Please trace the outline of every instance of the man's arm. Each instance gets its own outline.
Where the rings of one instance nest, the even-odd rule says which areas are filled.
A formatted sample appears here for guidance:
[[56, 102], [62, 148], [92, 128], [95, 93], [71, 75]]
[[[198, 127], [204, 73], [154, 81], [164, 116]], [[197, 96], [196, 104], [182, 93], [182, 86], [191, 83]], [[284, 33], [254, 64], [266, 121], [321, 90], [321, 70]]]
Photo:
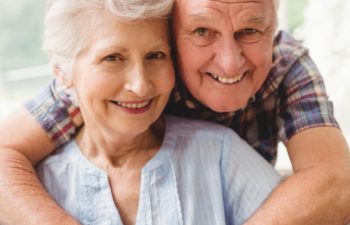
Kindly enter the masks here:
[[0, 224], [4, 225], [11, 224], [19, 225], [21, 224], [32, 225], [43, 224], [53, 224], [58, 225], [67, 224], [79, 224], [58, 206], [45, 190], [39, 181], [32, 166], [34, 164], [40, 161], [54, 149], [54, 145], [46, 133], [30, 114], [27, 110], [22, 107], [0, 121], [0, 194]]
[[350, 160], [349, 149], [343, 136], [339, 129], [331, 127], [319, 127], [308, 129], [297, 134], [290, 139], [287, 143], [287, 149], [293, 166], [294, 174], [287, 178], [271, 195], [262, 206], [244, 225], [344, 225], [350, 222]]
[[5, 118], [1, 119], [0, 124], [1, 122], [0, 130], [1, 128], [0, 137], [0, 147], [3, 147], [16, 150], [25, 156], [29, 160], [32, 165], [36, 164], [53, 151], [55, 147], [45, 131], [41, 126], [29, 112], [22, 106], [17, 109]]

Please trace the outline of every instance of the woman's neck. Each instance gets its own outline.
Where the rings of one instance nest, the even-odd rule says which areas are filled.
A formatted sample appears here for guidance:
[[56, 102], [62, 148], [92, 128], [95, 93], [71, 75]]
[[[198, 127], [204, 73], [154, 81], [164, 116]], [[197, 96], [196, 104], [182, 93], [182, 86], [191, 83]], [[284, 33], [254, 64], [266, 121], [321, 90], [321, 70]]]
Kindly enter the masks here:
[[76, 139], [80, 149], [87, 159], [100, 168], [106, 171], [115, 168], [138, 169], [142, 168], [154, 155], [160, 148], [164, 135], [165, 129], [164, 120], [160, 118], [144, 132], [136, 135], [117, 134], [110, 135], [107, 131], [95, 129], [90, 129], [86, 125], [82, 127], [77, 136]]

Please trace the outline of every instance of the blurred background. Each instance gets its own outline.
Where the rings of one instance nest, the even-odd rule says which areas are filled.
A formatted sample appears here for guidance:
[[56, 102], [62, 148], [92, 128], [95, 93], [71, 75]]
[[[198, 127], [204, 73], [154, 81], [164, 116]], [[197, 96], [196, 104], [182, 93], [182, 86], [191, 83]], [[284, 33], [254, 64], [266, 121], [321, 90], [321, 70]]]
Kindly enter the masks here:
[[[350, 18], [350, 0], [280, 0], [279, 15], [279, 24], [280, 28], [288, 31], [297, 39], [303, 42], [310, 50], [310, 54], [316, 62], [324, 78], [329, 95], [334, 104], [336, 116], [347, 139], [350, 143], [350, 104], [346, 102], [346, 96], [350, 96], [350, 77], [347, 73], [350, 68], [350, 26], [348, 22]], [[45, 0], [22, 0], [10, 1], [0, 0], [0, 118], [6, 115], [24, 100], [34, 96], [50, 81], [51, 75], [46, 56], [41, 50], [41, 46], [43, 30], [43, 22], [45, 7]], [[280, 171], [290, 171], [290, 163], [285, 148], [281, 145], [279, 149], [279, 154], [276, 166]]]

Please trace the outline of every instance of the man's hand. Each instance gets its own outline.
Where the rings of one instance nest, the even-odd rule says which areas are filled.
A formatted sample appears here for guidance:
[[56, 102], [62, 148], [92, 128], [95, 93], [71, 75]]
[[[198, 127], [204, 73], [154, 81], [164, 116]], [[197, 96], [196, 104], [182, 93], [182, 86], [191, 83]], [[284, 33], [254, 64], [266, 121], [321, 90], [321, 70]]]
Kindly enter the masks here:
[[264, 204], [244, 225], [344, 225], [350, 222], [350, 156], [349, 149], [343, 136], [339, 129], [330, 127], [318, 127], [303, 131], [295, 135], [287, 144], [288, 152], [293, 166], [294, 174], [287, 178], [271, 195]]

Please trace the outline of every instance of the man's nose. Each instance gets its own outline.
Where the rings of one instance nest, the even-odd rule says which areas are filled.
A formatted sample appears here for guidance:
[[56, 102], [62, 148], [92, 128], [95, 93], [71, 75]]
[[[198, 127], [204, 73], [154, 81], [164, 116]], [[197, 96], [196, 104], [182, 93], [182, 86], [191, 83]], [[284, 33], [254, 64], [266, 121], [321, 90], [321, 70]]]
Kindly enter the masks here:
[[152, 87], [152, 83], [150, 79], [150, 74], [147, 74], [147, 70], [145, 69], [143, 65], [134, 65], [128, 72], [127, 78], [126, 82], [124, 86], [126, 90], [132, 92], [136, 95], [140, 97], [144, 97], [148, 95]]
[[245, 59], [242, 49], [239, 43], [238, 44], [234, 38], [235, 37], [226, 37], [228, 38], [223, 38], [216, 46], [214, 60], [215, 64], [220, 68], [225, 75], [236, 75], [241, 72], [242, 66], [244, 65]]

